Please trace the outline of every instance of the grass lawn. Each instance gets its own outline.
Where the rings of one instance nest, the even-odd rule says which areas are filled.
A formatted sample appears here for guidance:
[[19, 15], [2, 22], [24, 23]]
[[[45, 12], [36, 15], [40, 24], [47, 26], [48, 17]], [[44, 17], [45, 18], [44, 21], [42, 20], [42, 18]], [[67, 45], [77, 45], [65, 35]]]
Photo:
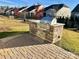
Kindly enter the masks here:
[[20, 32], [24, 31], [22, 32], [26, 31], [24, 32], [29, 31], [29, 27], [27, 23], [24, 23], [18, 20], [14, 19], [10, 19], [6, 17], [0, 17], [0, 32], [18, 32], [22, 31]]
[[71, 52], [75, 52], [74, 53], [79, 55], [79, 33], [77, 32], [72, 31], [64, 29], [62, 40], [59, 42], [59, 45], [65, 49]]
[[0, 32], [0, 39], [3, 38], [16, 35], [26, 33], [24, 32]]
[[3, 38], [9, 36], [20, 34], [26, 32], [30, 31], [29, 30], [29, 25], [26, 23], [24, 23], [18, 20], [14, 19], [10, 19], [6, 17], [2, 16], [0, 16], [0, 38]]

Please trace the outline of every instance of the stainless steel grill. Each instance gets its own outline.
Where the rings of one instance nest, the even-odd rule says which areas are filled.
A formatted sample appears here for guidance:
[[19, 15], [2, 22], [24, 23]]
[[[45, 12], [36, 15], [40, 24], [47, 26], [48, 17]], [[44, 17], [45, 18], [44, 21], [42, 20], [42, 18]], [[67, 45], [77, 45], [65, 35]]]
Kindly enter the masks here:
[[53, 16], [48, 15], [47, 16], [42, 18], [40, 22], [42, 24], [48, 24], [52, 25], [57, 23], [57, 19], [52, 17]]

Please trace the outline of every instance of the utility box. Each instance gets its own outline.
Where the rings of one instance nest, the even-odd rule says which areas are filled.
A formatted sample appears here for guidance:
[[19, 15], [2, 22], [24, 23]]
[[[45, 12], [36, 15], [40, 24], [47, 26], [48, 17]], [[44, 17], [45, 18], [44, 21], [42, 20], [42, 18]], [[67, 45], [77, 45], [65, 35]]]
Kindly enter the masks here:
[[[35, 35], [40, 38], [46, 41], [53, 43], [55, 43], [61, 40], [62, 36], [63, 28], [64, 24], [57, 23], [55, 20], [57, 20], [54, 18], [48, 18], [48, 21], [46, 16], [46, 20], [44, 16], [44, 19], [40, 20], [40, 22], [36, 23], [38, 22], [33, 22], [33, 20], [31, 21], [29, 21], [30, 33], [33, 33], [31, 34]], [[55, 21], [55, 23], [50, 23], [53, 22], [54, 22]], [[53, 19], [54, 21], [52, 21]]]

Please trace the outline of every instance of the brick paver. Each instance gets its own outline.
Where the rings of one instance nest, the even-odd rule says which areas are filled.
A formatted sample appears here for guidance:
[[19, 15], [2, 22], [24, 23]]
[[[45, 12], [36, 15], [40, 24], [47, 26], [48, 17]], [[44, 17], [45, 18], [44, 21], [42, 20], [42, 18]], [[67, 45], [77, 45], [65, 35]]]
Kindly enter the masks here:
[[41, 44], [43, 45], [38, 45], [28, 46], [24, 46], [20, 47], [10, 48], [0, 49], [0, 59], [79, 59], [79, 57], [69, 52], [68, 52], [61, 48], [56, 46], [53, 44]]

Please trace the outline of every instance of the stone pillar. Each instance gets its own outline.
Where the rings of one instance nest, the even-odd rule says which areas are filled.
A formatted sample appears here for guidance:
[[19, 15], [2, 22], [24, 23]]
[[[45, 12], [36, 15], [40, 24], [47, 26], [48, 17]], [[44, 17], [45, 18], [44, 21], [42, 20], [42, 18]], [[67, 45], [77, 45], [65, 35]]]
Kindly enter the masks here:
[[31, 34], [36, 35], [37, 29], [37, 23], [31, 22], [29, 22], [29, 26], [30, 32]]
[[64, 24], [59, 24], [61, 23], [53, 25], [50, 27], [50, 32], [53, 33], [52, 37], [53, 35], [53, 39], [52, 43], [55, 43], [61, 40], [63, 31], [63, 28]]

